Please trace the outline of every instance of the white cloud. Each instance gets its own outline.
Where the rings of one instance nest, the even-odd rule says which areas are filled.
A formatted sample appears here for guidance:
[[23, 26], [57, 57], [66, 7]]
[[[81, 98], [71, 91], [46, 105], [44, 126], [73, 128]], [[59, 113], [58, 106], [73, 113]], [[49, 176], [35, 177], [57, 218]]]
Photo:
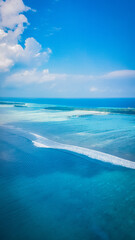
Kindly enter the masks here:
[[42, 48], [40, 44], [32, 37], [25, 40], [25, 45], [24, 49], [19, 43], [19, 40], [24, 30], [26, 24], [27, 25], [28, 25], [28, 21], [25, 15], [23, 14], [22, 13], [32, 9], [26, 6], [25, 6], [22, 0], [8, 0], [4, 1], [1, 1], [0, 6], [0, 71], [8, 71], [13, 66], [17, 63], [19, 62], [27, 64], [31, 63], [34, 64], [34, 63], [39, 64], [43, 61], [47, 61], [51, 53], [51, 49], [48, 48], [46, 51], [42, 51]]
[[[34, 69], [26, 70], [22, 70], [18, 71], [13, 74], [8, 74], [8, 75], [5, 80], [7, 86], [8, 85], [20, 86], [34, 83], [35, 84], [43, 84], [43, 83], [52, 81], [59, 82], [60, 85], [68, 83], [68, 85], [72, 85], [72, 82], [77, 88], [78, 84], [82, 86], [88, 84], [86, 85], [91, 84], [91, 86], [88, 90], [92, 93], [100, 92], [104, 92], [107, 90], [103, 88], [104, 84], [101, 83], [105, 81], [106, 85], [107, 84], [111, 81], [115, 80], [115, 83], [117, 80], [119, 75], [121, 82], [124, 76], [125, 78], [124, 74], [123, 76], [119, 73], [127, 71], [125, 72], [129, 74], [126, 74], [127, 80], [132, 77], [134, 76], [135, 71], [133, 70], [125, 70], [117, 71], [113, 72], [98, 76], [87, 75], [69, 74], [49, 73], [49, 69], [39, 70], [36, 68], [32, 68]], [[14, 55], [19, 59], [20, 57], [22, 61], [27, 60], [28, 62], [31, 57], [31, 54], [35, 56], [35, 62], [37, 57], [38, 60], [39, 55], [43, 55], [45, 53], [39, 53], [40, 47], [39, 43], [35, 43], [34, 39], [29, 39], [29, 40], [26, 44], [25, 50], [24, 50], [19, 46], [21, 45], [16, 45], [16, 47], [10, 48], [6, 51], [11, 51], [11, 53], [14, 57]], [[9, 66], [13, 64], [12, 60], [8, 62], [8, 58], [6, 62], [2, 61], [1, 60], [0, 65], [4, 64]], [[48, 55], [50, 50], [48, 48]], [[117, 72], [117, 78], [116, 76], [115, 72]], [[107, 77], [107, 76], [111, 76], [112, 77]], [[33, 60], [31, 61], [34, 61], [34, 57]]]
[[56, 80], [62, 80], [66, 78], [66, 75], [64, 74], [50, 74], [48, 69], [41, 70], [43, 71], [38, 71], [37, 69], [33, 69], [31, 70], [23, 70], [21, 71], [8, 76], [5, 83], [7, 85], [13, 85], [17, 86], [28, 85], [32, 83], [39, 84]]
[[15, 64], [14, 63], [21, 54], [23, 50], [21, 46], [19, 44], [11, 45], [7, 44], [3, 42], [1, 43], [0, 44], [0, 70], [2, 71], [6, 71], [11, 67]]
[[90, 87], [90, 92], [97, 92], [99, 90], [95, 87]]
[[22, 0], [8, 0], [4, 1], [1, 1], [0, 6], [1, 21], [0, 26], [7, 28], [12, 29], [16, 28], [16, 25], [20, 26], [21, 25], [25, 24], [23, 23], [28, 23], [28, 21], [25, 15], [21, 14], [21, 13], [29, 10], [32, 9], [26, 6], [25, 6]]
[[95, 95], [95, 94], [99, 93], [103, 93], [109, 91], [110, 91], [108, 87], [104, 87], [104, 85], [102, 86], [103, 85], [96, 87], [94, 86], [90, 87], [89, 90], [91, 93]]
[[110, 72], [106, 74], [101, 76], [101, 78], [107, 79], [108, 77], [108, 79], [119, 78], [132, 78], [133, 77], [134, 79], [135, 75], [135, 70], [118, 70], [120, 71], [116, 71]]
[[28, 21], [25, 15], [23, 14], [22, 13], [32, 9], [26, 6], [25, 6], [22, 0], [7, 0], [5, 1], [1, 1], [0, 6], [0, 28], [7, 33], [6, 39], [3, 39], [7, 42], [12, 42], [17, 43], [18, 40], [21, 34], [23, 33], [24, 29], [24, 24], [27, 25], [28, 23]]
[[0, 40], [6, 37], [7, 35], [6, 31], [5, 33], [4, 30], [0, 29]]

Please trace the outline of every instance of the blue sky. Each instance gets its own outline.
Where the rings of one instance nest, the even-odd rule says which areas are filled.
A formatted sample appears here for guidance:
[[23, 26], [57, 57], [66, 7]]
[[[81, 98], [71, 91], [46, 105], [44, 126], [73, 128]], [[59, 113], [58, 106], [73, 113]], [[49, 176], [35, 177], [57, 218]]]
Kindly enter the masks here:
[[135, 97], [135, 28], [135, 18], [134, 14], [135, 4], [135, 0], [118, 0], [120, 1], [112, 0], [81, 0], [75, 1], [67, 0], [39, 0], [7, 0], [0, 2], [0, 53], [0, 71], [1, 87], [0, 96], [6, 96], [39, 97], [129, 97]]

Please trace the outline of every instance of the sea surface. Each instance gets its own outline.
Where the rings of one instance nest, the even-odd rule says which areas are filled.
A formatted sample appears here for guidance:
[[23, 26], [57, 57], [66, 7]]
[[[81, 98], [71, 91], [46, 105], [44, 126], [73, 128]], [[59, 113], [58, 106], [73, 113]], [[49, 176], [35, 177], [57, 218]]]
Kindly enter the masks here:
[[107, 240], [135, 240], [135, 99], [48, 99], [0, 98], [0, 240], [7, 240]]

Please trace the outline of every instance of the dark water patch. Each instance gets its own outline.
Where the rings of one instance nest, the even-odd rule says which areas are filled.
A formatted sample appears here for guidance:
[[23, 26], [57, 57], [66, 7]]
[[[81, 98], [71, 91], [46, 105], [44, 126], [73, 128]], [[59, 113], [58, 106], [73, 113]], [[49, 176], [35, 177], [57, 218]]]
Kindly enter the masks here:
[[[131, 115], [135, 115], [135, 108], [86, 108], [80, 109], [79, 107], [79, 110], [94, 111], [95, 113], [93, 114], [99, 113], [100, 115], [100, 113], [104, 115], [104, 113], [113, 114], [122, 114]], [[79, 117], [91, 116], [88, 114], [87, 114], [85, 115]]]
[[15, 104], [14, 107], [27, 107], [27, 105], [25, 104]]
[[0, 105], [4, 105], [2, 104], [7, 105], [12, 105], [16, 103], [14, 102], [6, 102], [2, 101], [4, 102], [0, 102]]
[[54, 110], [59, 111], [71, 111], [75, 110], [75, 108], [66, 106], [51, 106], [49, 107], [45, 107], [44, 109], [49, 110], [53, 110], [56, 111]]
[[[116, 108], [118, 107], [112, 108], [107, 107], [105, 108], [102, 107], [98, 108], [100, 107], [94, 108], [96, 107], [90, 108], [84, 107], [82, 108], [78, 107], [74, 107], [64, 106], [60, 105], [62, 106], [50, 106], [43, 108], [46, 110], [63, 111], [72, 111], [76, 110], [85, 111], [90, 111], [90, 113], [86, 113], [85, 115], [80, 115], [80, 117], [91, 116], [89, 115], [93, 113], [91, 112], [95, 112], [92, 114], [101, 114], [99, 113], [103, 114], [105, 113], [112, 114], [122, 114], [131, 115], [135, 115], [135, 108]], [[76, 115], [79, 116], [79, 115], [80, 114]]]
[[97, 108], [99, 112], [100, 111], [107, 112], [108, 113], [123, 114], [135, 115], [135, 108]]
[[20, 102], [12, 102], [8, 101], [10, 102], [6, 101], [0, 101], [0, 105], [4, 105], [2, 104], [7, 105], [18, 105], [16, 106], [20, 105], [18, 106], [26, 105], [26, 103]]
[[[81, 108], [76, 106], [74, 107], [64, 106], [60, 105], [62, 106], [57, 105], [59, 106], [50, 106], [43, 108], [46, 110], [67, 111], [73, 111], [75, 110], [90, 111], [92, 115], [93, 111], [96, 113], [93, 113], [94, 114], [96, 114], [97, 111], [97, 115], [99, 112], [99, 114], [102, 113], [100, 114], [106, 113], [111, 114], [109, 113], [120, 114], [135, 115], [135, 108], [123, 108], [125, 107], [120, 108], [114, 107], [116, 108], [104, 107], [106, 108], [100, 107], [95, 107], [97, 108], [93, 107], [92, 108], [88, 107], [90, 108], [85, 107], [81, 107]], [[86, 113], [88, 114], [82, 116], [82, 114], [80, 117], [90, 116], [90, 114]]]
[[10, 105], [8, 106], [19, 107], [27, 107], [26, 103], [20, 102], [10, 102], [6, 101], [2, 101], [1, 100], [0, 105], [8, 105], [6, 106]]

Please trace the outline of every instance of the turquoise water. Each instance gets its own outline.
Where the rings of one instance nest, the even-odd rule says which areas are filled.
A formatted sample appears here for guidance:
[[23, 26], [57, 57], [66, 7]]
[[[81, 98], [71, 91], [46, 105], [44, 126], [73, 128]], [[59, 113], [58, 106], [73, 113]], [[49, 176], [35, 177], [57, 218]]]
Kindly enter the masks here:
[[[135, 172], [134, 168], [135, 154], [135, 99], [123, 99], [93, 100], [87, 99], [83, 100], [37, 99], [1, 99], [0, 106], [0, 112], [1, 116], [0, 125], [0, 131], [1, 135], [0, 140], [0, 187], [1, 191], [0, 198], [0, 239], [9, 239], [18, 240], [22, 239], [69, 240], [122, 239], [135, 239]], [[118, 164], [112, 162], [115, 158]], [[130, 165], [125, 164], [127, 159]], [[83, 154], [78, 152], [83, 149]]]

